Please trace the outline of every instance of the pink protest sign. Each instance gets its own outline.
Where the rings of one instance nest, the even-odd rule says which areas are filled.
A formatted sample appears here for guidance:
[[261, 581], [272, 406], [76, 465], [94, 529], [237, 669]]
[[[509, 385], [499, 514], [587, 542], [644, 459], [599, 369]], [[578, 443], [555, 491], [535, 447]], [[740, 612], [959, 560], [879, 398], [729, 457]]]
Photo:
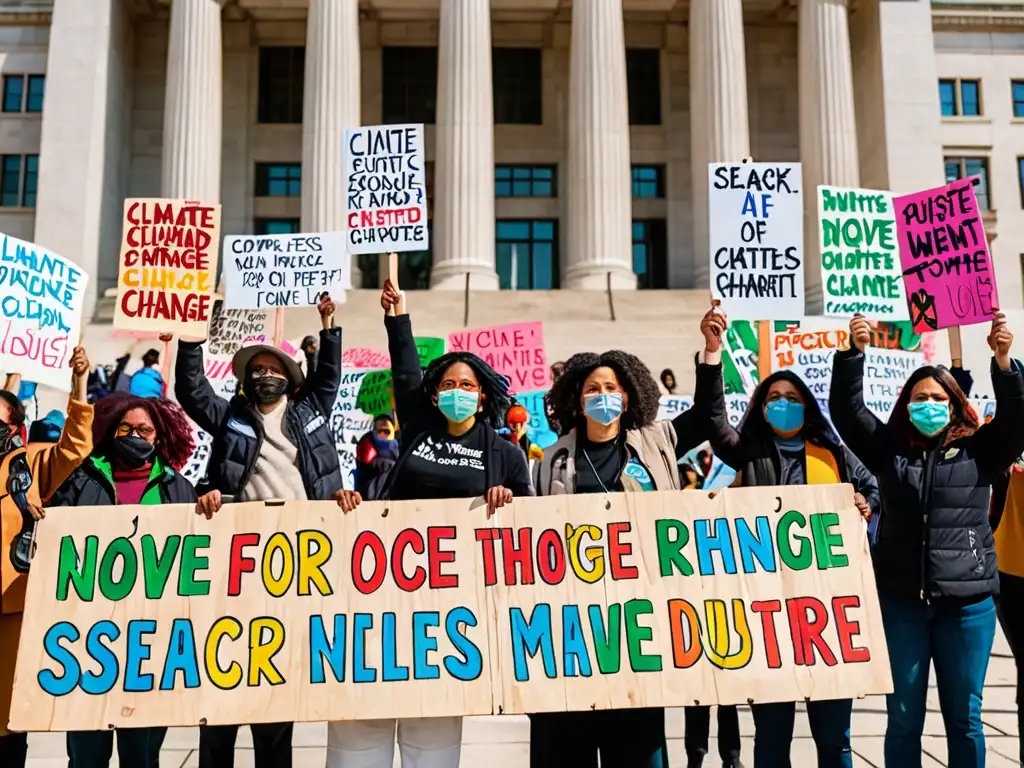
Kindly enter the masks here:
[[543, 339], [543, 327], [541, 322], [517, 323], [452, 333], [448, 338], [448, 352], [463, 351], [477, 354], [501, 374], [509, 378], [512, 392], [519, 392], [544, 389], [550, 384]]
[[389, 352], [363, 347], [354, 347], [343, 350], [343, 358], [342, 363], [344, 368], [373, 369], [390, 369], [391, 363]]
[[990, 321], [998, 302], [996, 282], [984, 228], [971, 179], [963, 179], [943, 187], [894, 198], [901, 263], [911, 321], [916, 333]]

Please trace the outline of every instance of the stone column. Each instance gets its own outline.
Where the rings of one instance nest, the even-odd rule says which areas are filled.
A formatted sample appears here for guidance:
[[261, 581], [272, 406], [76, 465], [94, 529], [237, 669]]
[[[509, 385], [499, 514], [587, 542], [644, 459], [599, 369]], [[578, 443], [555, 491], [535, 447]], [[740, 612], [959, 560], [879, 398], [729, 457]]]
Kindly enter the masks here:
[[750, 142], [742, 0], [691, 0], [689, 24], [692, 179], [693, 219], [693, 248], [695, 287], [708, 288], [709, 272], [708, 184], [707, 165], [713, 162], [740, 162], [750, 154]]
[[622, 0], [589, 0], [573, 3], [570, 66], [567, 181], [563, 187], [568, 197], [568, 250], [564, 273], [564, 288], [604, 289], [610, 272], [613, 288], [636, 288], [636, 278], [632, 268], [630, 132], [628, 110]]
[[859, 166], [848, 12], [848, 0], [800, 0], [799, 17], [799, 112], [800, 156], [803, 167], [805, 225], [804, 232], [806, 314], [819, 314], [822, 308], [820, 256], [816, 198], [818, 184], [859, 187]]
[[161, 193], [164, 197], [195, 199], [208, 203], [220, 201], [222, 121], [222, 49], [220, 0], [172, 0], [164, 116]]
[[431, 287], [439, 289], [462, 289], [469, 273], [472, 288], [492, 290], [499, 286], [495, 266], [495, 240], [493, 115], [490, 0], [441, 0], [436, 133], [434, 240]]

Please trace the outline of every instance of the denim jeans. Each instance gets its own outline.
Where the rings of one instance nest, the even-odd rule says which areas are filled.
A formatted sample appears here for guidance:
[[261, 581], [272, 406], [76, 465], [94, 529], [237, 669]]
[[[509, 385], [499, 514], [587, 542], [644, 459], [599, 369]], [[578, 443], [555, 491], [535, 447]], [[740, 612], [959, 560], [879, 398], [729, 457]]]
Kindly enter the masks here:
[[996, 629], [996, 612], [992, 598], [968, 605], [950, 601], [926, 602], [880, 592], [883, 622], [895, 691], [887, 697], [888, 722], [884, 750], [886, 765], [902, 768], [920, 768], [922, 761], [921, 738], [925, 720], [930, 661], [934, 663], [941, 710], [946, 731], [949, 765], [958, 768], [980, 768], [985, 765], [985, 746], [981, 718], [983, 686]]
[[135, 768], [159, 768], [159, 755], [168, 728], [154, 727], [152, 728], [125, 728], [116, 730], [67, 732], [66, 740], [69, 768], [107, 768], [112, 757], [114, 742], [116, 736], [119, 765]]
[[[852, 768], [852, 756], [850, 738], [850, 727], [852, 712], [852, 699], [811, 701], [806, 704], [808, 718], [818, 757], [818, 768]], [[790, 754], [795, 724], [796, 706], [794, 702], [754, 704], [752, 710], [755, 726], [754, 762], [755, 768], [791, 768]]]
[[402, 768], [458, 768], [461, 754], [462, 717], [392, 719], [332, 722], [328, 724], [328, 739], [326, 768], [393, 768], [397, 724], [397, 740], [400, 747]]
[[599, 753], [601, 768], [669, 768], [665, 735], [664, 708], [638, 708], [631, 709], [531, 714], [530, 768], [597, 768]]

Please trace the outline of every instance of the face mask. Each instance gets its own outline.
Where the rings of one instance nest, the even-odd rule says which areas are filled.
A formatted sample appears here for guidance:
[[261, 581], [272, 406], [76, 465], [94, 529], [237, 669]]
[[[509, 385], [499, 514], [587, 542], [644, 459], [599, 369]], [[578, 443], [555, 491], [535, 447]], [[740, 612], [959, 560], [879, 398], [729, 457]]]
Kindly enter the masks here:
[[127, 467], [133, 469], [140, 468], [150, 461], [155, 451], [155, 446], [144, 439], [136, 436], [117, 438], [114, 442], [114, 449], [118, 459]]
[[438, 408], [450, 423], [462, 423], [477, 413], [479, 401], [479, 393], [466, 391], [459, 389], [453, 389], [440, 392], [438, 396]]
[[623, 398], [621, 393], [608, 393], [590, 396], [584, 398], [584, 410], [586, 417], [600, 424], [607, 426], [620, 417], [623, 412]]
[[258, 405], [269, 405], [277, 402], [286, 392], [289, 386], [289, 382], [285, 379], [269, 376], [265, 376], [261, 378], [252, 380], [246, 389]]
[[800, 430], [804, 423], [804, 404], [781, 398], [766, 404], [765, 417], [770, 426], [782, 436], [791, 436]]
[[935, 436], [944, 430], [950, 422], [949, 402], [924, 401], [910, 403], [908, 407], [910, 421], [917, 430], [923, 435], [930, 438]]

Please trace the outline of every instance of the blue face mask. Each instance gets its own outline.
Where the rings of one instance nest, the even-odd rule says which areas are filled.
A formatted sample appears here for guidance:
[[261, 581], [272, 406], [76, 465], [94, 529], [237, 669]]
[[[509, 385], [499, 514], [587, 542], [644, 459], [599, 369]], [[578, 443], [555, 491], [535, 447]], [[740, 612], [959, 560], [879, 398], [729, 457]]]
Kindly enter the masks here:
[[791, 436], [799, 431], [804, 423], [804, 404], [799, 402], [789, 400], [781, 398], [768, 403], [765, 410], [765, 417], [770, 426], [781, 436]]
[[936, 436], [946, 428], [950, 421], [949, 402], [924, 401], [924, 402], [911, 402], [908, 407], [910, 421], [921, 434], [929, 438]]
[[479, 392], [469, 392], [459, 389], [452, 389], [438, 393], [438, 408], [450, 423], [462, 423], [477, 413], [479, 402]]
[[607, 426], [620, 417], [623, 412], [623, 398], [621, 393], [608, 393], [584, 397], [584, 410], [586, 417], [600, 424]]

